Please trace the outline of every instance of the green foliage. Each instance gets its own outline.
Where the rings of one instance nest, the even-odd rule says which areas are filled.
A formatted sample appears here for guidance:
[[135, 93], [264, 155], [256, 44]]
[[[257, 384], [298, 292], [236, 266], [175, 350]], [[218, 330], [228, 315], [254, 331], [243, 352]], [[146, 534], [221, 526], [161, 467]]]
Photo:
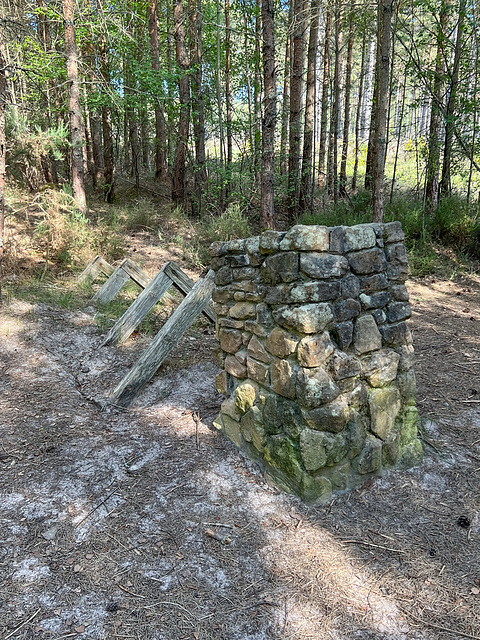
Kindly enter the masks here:
[[473, 257], [480, 258], [480, 218], [478, 210], [473, 207], [468, 207], [465, 201], [457, 197], [451, 197], [442, 200], [431, 222], [431, 232], [433, 237], [444, 244], [458, 250], [463, 250]]
[[245, 238], [252, 235], [252, 230], [249, 222], [244, 212], [238, 203], [231, 203], [224, 212], [219, 215], [213, 216], [204, 223], [204, 237], [206, 241], [210, 243], [217, 240], [227, 240], [239, 238]]

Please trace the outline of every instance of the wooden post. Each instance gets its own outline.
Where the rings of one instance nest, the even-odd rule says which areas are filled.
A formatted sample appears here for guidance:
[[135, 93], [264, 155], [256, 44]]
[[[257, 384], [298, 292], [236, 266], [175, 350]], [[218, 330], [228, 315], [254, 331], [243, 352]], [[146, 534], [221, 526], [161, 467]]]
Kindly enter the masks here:
[[[189, 293], [195, 284], [180, 268], [175, 262], [170, 262], [165, 265], [165, 273], [172, 279], [173, 283], [179, 291], [185, 295]], [[216, 321], [216, 315], [213, 309], [213, 305], [210, 301], [203, 312], [208, 319], [215, 323]]]
[[104, 273], [105, 275], [110, 276], [114, 272], [114, 268], [100, 256], [98, 254], [80, 275], [79, 274], [78, 281], [83, 282], [88, 279], [91, 283], [97, 278], [100, 273]]
[[135, 282], [143, 289], [147, 286], [151, 279], [143, 269], [142, 269], [135, 263], [131, 260], [127, 258], [123, 267], [129, 274], [132, 280]]
[[167, 263], [149, 283], [123, 315], [111, 329], [102, 344], [102, 346], [113, 343], [120, 343], [125, 341], [165, 293], [172, 284], [172, 279], [165, 272], [165, 268], [170, 263]]
[[108, 279], [92, 298], [91, 303], [101, 302], [105, 304], [113, 300], [121, 289], [130, 278], [129, 273], [124, 269], [125, 259], [114, 271]]
[[214, 273], [211, 269], [205, 279], [199, 279], [192, 289], [153, 340], [136, 363], [115, 389], [109, 401], [118, 406], [127, 407], [143, 387], [154, 375], [167, 356], [208, 303], [212, 294], [214, 283]]

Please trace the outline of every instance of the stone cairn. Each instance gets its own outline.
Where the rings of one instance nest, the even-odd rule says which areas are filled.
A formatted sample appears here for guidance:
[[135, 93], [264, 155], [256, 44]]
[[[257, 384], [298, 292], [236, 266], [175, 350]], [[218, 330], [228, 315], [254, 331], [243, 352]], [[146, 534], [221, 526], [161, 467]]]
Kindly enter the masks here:
[[215, 424], [240, 450], [258, 462], [275, 485], [310, 502], [326, 502], [334, 492], [346, 491], [392, 467], [407, 468], [422, 461], [422, 448], [417, 436], [413, 339], [405, 321], [411, 313], [405, 281], [407, 274], [407, 256], [400, 222], [345, 227], [295, 226], [286, 233], [267, 230], [258, 237], [212, 244], [211, 253], [216, 285], [213, 294], [217, 316], [218, 361], [222, 370], [216, 379], [217, 391], [226, 396]]

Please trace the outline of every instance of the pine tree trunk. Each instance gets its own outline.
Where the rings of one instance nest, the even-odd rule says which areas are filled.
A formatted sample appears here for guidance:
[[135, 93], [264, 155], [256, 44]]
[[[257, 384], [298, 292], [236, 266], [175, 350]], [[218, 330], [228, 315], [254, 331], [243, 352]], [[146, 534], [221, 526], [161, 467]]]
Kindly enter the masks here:
[[439, 188], [441, 198], [448, 197], [451, 193], [451, 166], [455, 123], [454, 121], [459, 80], [460, 57], [462, 52], [464, 24], [466, 5], [466, 0], [459, 0], [459, 12], [452, 73], [450, 83], [450, 89], [445, 112], [445, 127], [444, 150], [442, 172], [442, 176]]
[[174, 164], [172, 198], [175, 203], [182, 203], [185, 199], [185, 182], [186, 156], [190, 119], [190, 83], [188, 74], [189, 68], [189, 61], [186, 47], [184, 21], [183, 0], [175, 0], [174, 13], [175, 36], [176, 50], [176, 59], [180, 74], [178, 82], [179, 86], [180, 114], [179, 118], [177, 143]]
[[313, 206], [312, 199], [313, 192], [312, 175], [314, 133], [315, 107], [316, 65], [316, 56], [318, 41], [318, 36], [320, 0], [312, 0], [311, 5], [310, 30], [307, 58], [307, 69], [304, 135], [301, 182], [300, 193], [300, 201], [299, 206], [302, 211], [311, 210]]
[[255, 63], [254, 86], [254, 110], [255, 114], [254, 121], [254, 168], [255, 182], [257, 189], [261, 184], [261, 148], [262, 144], [261, 137], [262, 107], [262, 82], [261, 59], [261, 44], [262, 40], [261, 27], [261, 0], [256, 0], [256, 6], [257, 10], [255, 16]]
[[231, 80], [231, 39], [230, 16], [230, 0], [225, 0], [225, 89], [226, 123], [227, 156], [226, 157], [226, 199], [228, 202], [231, 175], [233, 155], [232, 120], [232, 103]]
[[5, 112], [7, 95], [6, 76], [6, 63], [0, 50], [0, 307], [2, 304], [2, 266], [4, 254], [5, 222], [5, 184], [6, 162], [6, 146], [5, 123]]
[[347, 181], [346, 170], [348, 151], [349, 136], [350, 116], [350, 102], [351, 88], [352, 66], [352, 56], [354, 40], [354, 5], [352, 0], [352, 5], [350, 9], [349, 22], [349, 32], [347, 50], [345, 81], [345, 94], [344, 119], [342, 149], [342, 153], [340, 169], [339, 185], [340, 195], [344, 198], [347, 194], [346, 189]]
[[339, 127], [340, 100], [341, 86], [341, 55], [343, 35], [341, 29], [341, 0], [336, 0], [335, 13], [334, 35], [335, 53], [333, 83], [333, 101], [330, 116], [329, 141], [327, 160], [327, 192], [333, 197], [335, 204], [338, 200], [339, 193], [338, 174], [338, 149]]
[[[156, 179], [164, 180], [168, 173], [166, 147], [167, 149], [165, 116], [163, 111], [162, 96], [157, 96], [154, 109], [155, 119], [155, 175]], [[160, 86], [160, 80], [159, 76], [160, 68], [159, 51], [158, 22], [156, 4], [156, 0], [148, 0], [147, 13], [148, 29], [149, 33], [151, 66], [155, 74], [158, 78], [158, 83]]]
[[280, 159], [280, 169], [281, 175], [285, 175], [288, 170], [288, 157], [287, 153], [288, 133], [289, 115], [290, 93], [291, 63], [291, 33], [293, 18], [293, 2], [290, 2], [289, 7], [288, 29], [287, 32], [285, 46], [284, 67], [282, 99], [281, 130]]
[[290, 100], [289, 163], [289, 218], [292, 223], [300, 214], [299, 206], [301, 167], [302, 117], [303, 75], [305, 60], [305, 46], [306, 12], [307, 4], [306, 0], [294, 0], [293, 46], [292, 57], [292, 70]]
[[274, 209], [274, 145], [276, 114], [276, 81], [275, 58], [274, 25], [274, 0], [262, 0], [263, 48], [264, 88], [264, 111], [262, 125], [262, 171], [261, 194], [261, 217], [262, 225], [267, 228], [274, 228], [275, 224]]
[[324, 188], [326, 184], [325, 162], [326, 158], [328, 122], [328, 113], [330, 86], [330, 50], [331, 28], [331, 10], [329, 5], [326, 10], [325, 33], [323, 64], [322, 95], [321, 105], [318, 166], [318, 184], [319, 188]]
[[355, 122], [355, 145], [354, 164], [352, 180], [352, 192], [356, 194], [357, 188], [358, 159], [360, 144], [360, 122], [364, 97], [363, 92], [364, 83], [366, 48], [366, 34], [364, 33], [363, 37], [360, 72], [357, 106]]
[[79, 210], [83, 213], [87, 211], [84, 183], [83, 152], [83, 137], [82, 132], [83, 128], [78, 73], [78, 58], [74, 25], [74, 0], [63, 0], [63, 12], [65, 28], [65, 49], [67, 60], [67, 79], [69, 91], [69, 101], [68, 105], [69, 111], [70, 134], [72, 149], [71, 156], [73, 191], [76, 204]]
[[372, 188], [373, 218], [374, 222], [382, 222], [384, 207], [384, 176], [386, 141], [386, 128], [389, 88], [389, 79], [392, 33], [392, 22], [393, 0], [380, 0], [378, 7], [378, 21], [376, 79], [377, 98], [375, 128], [375, 134], [372, 169]]
[[[104, 171], [104, 197], [106, 202], [112, 203], [114, 199], [114, 150], [110, 106], [103, 104], [101, 110], [103, 145]], [[107, 48], [105, 40], [102, 40], [100, 47], [100, 71], [103, 82], [105, 86], [109, 86], [110, 80], [110, 74]]]

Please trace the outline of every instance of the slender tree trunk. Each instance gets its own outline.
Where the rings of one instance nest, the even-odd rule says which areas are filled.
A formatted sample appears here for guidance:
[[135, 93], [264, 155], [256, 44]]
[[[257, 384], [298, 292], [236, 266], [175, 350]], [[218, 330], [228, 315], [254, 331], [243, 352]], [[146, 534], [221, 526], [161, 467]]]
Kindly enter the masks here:
[[[111, 107], [104, 103], [101, 110], [102, 124], [103, 147], [104, 169], [104, 197], [107, 203], [112, 203], [114, 199], [114, 149], [111, 116]], [[100, 46], [100, 71], [103, 83], [107, 88], [110, 83], [110, 74], [108, 56], [106, 43], [103, 39]]]
[[5, 124], [5, 113], [7, 92], [6, 73], [7, 73], [5, 60], [0, 50], [0, 307], [2, 304], [2, 266], [4, 254], [5, 224], [5, 184], [6, 162], [6, 147]]
[[454, 123], [459, 79], [459, 74], [461, 51], [462, 53], [464, 24], [466, 5], [466, 0], [459, 0], [459, 15], [458, 19], [454, 55], [453, 66], [450, 83], [450, 88], [445, 113], [445, 127], [444, 150], [442, 172], [442, 176], [439, 189], [441, 198], [451, 195], [451, 167], [455, 122]]
[[203, 75], [202, 71], [203, 59], [202, 34], [202, 15], [201, 0], [190, 0], [189, 16], [190, 32], [190, 57], [191, 71], [190, 76], [192, 99], [192, 113], [195, 147], [195, 171], [194, 169], [196, 198], [199, 213], [202, 207], [202, 194], [204, 185], [208, 177], [206, 163], [204, 106], [203, 87]]
[[316, 56], [318, 41], [318, 36], [320, 0], [312, 0], [311, 5], [310, 30], [307, 58], [307, 73], [306, 88], [305, 111], [304, 134], [301, 183], [300, 190], [300, 209], [304, 211], [311, 210], [313, 206], [312, 199], [313, 148], [314, 138], [315, 104], [316, 66]]
[[340, 168], [339, 186], [340, 194], [343, 198], [347, 195], [346, 188], [347, 182], [346, 169], [348, 152], [350, 117], [350, 102], [351, 88], [352, 66], [352, 56], [354, 40], [354, 5], [353, 0], [350, 8], [349, 23], [349, 32], [347, 50], [345, 82], [345, 94], [344, 119], [342, 149], [342, 154]]
[[227, 145], [226, 168], [226, 185], [225, 189], [227, 202], [228, 201], [230, 185], [233, 155], [232, 120], [232, 103], [231, 80], [231, 38], [230, 15], [230, 0], [225, 0], [225, 95], [226, 117], [226, 135]]
[[[168, 172], [167, 165], [167, 152], [166, 129], [165, 116], [163, 108], [163, 100], [161, 95], [156, 96], [154, 109], [155, 119], [155, 175], [156, 179], [164, 180], [167, 176]], [[160, 70], [159, 47], [158, 26], [158, 20], [156, 4], [156, 0], [148, 0], [147, 12], [148, 16], [148, 24], [150, 47], [151, 67], [158, 79], [158, 85], [160, 88], [160, 80], [159, 76]], [[159, 88], [158, 93], [161, 93]]]
[[290, 93], [291, 61], [291, 33], [293, 18], [293, 2], [290, 2], [289, 9], [288, 28], [286, 37], [284, 63], [283, 81], [282, 102], [281, 127], [280, 162], [280, 171], [283, 176], [288, 172], [288, 156], [287, 152], [288, 134], [289, 115]]
[[405, 68], [403, 83], [402, 100], [400, 109], [400, 113], [399, 117], [397, 121], [398, 124], [397, 129], [397, 141], [396, 148], [393, 171], [391, 187], [390, 194], [390, 204], [393, 199], [394, 189], [396, 178], [396, 174], [398, 162], [399, 151], [401, 138], [402, 134], [403, 122], [405, 103], [406, 90], [407, 76], [407, 68]]
[[330, 117], [329, 140], [327, 162], [327, 190], [329, 195], [333, 197], [335, 204], [338, 200], [339, 193], [338, 174], [338, 149], [339, 127], [340, 100], [341, 86], [341, 52], [343, 35], [341, 29], [341, 16], [342, 8], [341, 4], [342, 0], [336, 0], [335, 11], [335, 33], [334, 37], [335, 51], [334, 71], [333, 80], [333, 100]]
[[377, 97], [375, 131], [375, 142], [373, 164], [372, 198], [373, 206], [373, 222], [382, 222], [384, 207], [384, 173], [385, 163], [386, 129], [388, 98], [390, 61], [392, 33], [392, 22], [393, 0], [379, 0], [378, 11], [378, 21], [376, 79]]
[[289, 217], [292, 222], [297, 218], [300, 212], [299, 207], [301, 168], [302, 117], [303, 75], [305, 60], [305, 37], [307, 0], [294, 0], [294, 10], [292, 71], [290, 101], [289, 161]]
[[261, 59], [261, 44], [262, 40], [261, 27], [261, 0], [256, 0], [255, 29], [255, 63], [254, 86], [254, 107], [255, 115], [254, 138], [254, 168], [255, 182], [257, 189], [261, 184], [261, 147], [262, 143], [261, 138], [262, 106], [262, 82]]
[[216, 14], [217, 18], [216, 33], [216, 52], [217, 56], [216, 75], [216, 83], [217, 103], [218, 115], [219, 137], [219, 153], [220, 165], [219, 170], [220, 180], [218, 205], [221, 212], [225, 209], [224, 171], [225, 167], [223, 116], [222, 111], [222, 90], [220, 73], [221, 65], [221, 48], [220, 25], [220, 18], [221, 14], [220, 7], [220, 0], [216, 0]]
[[441, 114], [444, 65], [444, 58], [443, 41], [445, 37], [445, 30], [447, 22], [447, 4], [445, 0], [441, 0], [440, 14], [437, 28], [436, 45], [435, 72], [431, 100], [432, 100], [428, 141], [428, 151], [426, 171], [425, 196], [426, 210], [428, 214], [433, 214], [438, 207], [440, 160], [440, 151], [439, 140], [442, 124], [442, 114]]
[[357, 106], [355, 122], [355, 145], [354, 164], [352, 180], [352, 192], [356, 194], [357, 188], [358, 159], [360, 144], [360, 124], [364, 95], [363, 91], [364, 83], [366, 48], [366, 33], [364, 32], [363, 38], [359, 84]]
[[178, 128], [178, 135], [174, 165], [172, 199], [177, 203], [184, 202], [185, 198], [185, 180], [186, 156], [190, 119], [190, 85], [188, 73], [189, 69], [189, 61], [186, 47], [184, 21], [183, 0], [175, 0], [174, 13], [176, 53], [176, 59], [180, 74], [178, 82], [179, 86], [180, 114]]
[[83, 155], [82, 116], [80, 101], [78, 70], [78, 59], [74, 23], [74, 0], [63, 0], [63, 10], [65, 29], [65, 48], [67, 60], [67, 78], [69, 90], [69, 111], [70, 133], [72, 148], [71, 158], [73, 189], [74, 196], [77, 207], [83, 214], [87, 211], [84, 183]]
[[322, 96], [321, 105], [320, 125], [318, 165], [318, 184], [319, 188], [324, 188], [326, 184], [325, 162], [326, 158], [328, 119], [328, 115], [330, 84], [330, 50], [331, 28], [331, 9], [327, 5], [326, 13], [323, 64]]
[[275, 56], [274, 27], [274, 0], [262, 0], [263, 46], [264, 92], [264, 111], [262, 125], [262, 171], [261, 194], [261, 220], [264, 227], [271, 228], [275, 227], [274, 206], [274, 141], [276, 117], [276, 94], [277, 90], [276, 83]]
[[[254, 155], [254, 117], [252, 103], [252, 85], [250, 79], [249, 51], [248, 42], [248, 29], [247, 8], [244, 0], [243, 5], [244, 17], [243, 15], [244, 35], [244, 70], [245, 82], [247, 89], [248, 122], [248, 136], [250, 155], [253, 161]], [[250, 168], [254, 174], [254, 162], [250, 162]]]

